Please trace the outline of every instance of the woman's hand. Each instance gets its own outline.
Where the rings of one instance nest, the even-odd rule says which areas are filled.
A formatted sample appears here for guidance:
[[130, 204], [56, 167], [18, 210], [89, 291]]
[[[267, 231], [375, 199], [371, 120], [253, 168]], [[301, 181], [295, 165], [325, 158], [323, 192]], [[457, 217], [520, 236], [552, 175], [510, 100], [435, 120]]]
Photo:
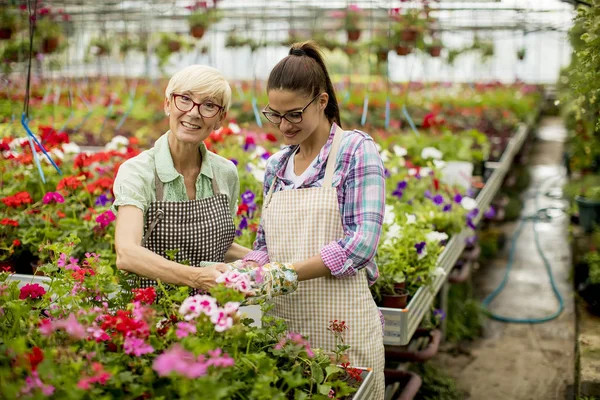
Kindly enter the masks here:
[[192, 284], [191, 287], [197, 289], [201, 289], [207, 291], [216, 285], [216, 280], [223, 272], [230, 271], [226, 264], [216, 264], [218, 265], [204, 267], [200, 268], [190, 268], [190, 272]]

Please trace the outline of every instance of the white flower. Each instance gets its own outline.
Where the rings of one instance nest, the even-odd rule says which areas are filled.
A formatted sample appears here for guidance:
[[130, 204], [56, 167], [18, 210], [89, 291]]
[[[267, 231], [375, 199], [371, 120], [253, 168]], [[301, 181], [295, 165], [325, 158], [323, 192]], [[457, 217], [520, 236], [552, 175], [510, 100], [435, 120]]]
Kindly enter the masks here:
[[438, 243], [449, 238], [447, 234], [443, 232], [432, 231], [426, 234], [426, 241], [434, 243]]
[[437, 277], [441, 276], [445, 276], [446, 274], [445, 270], [441, 267], [437, 266], [433, 272], [432, 270], [432, 275], [437, 278]]
[[390, 153], [386, 150], [382, 150], [380, 154], [382, 161], [384, 164], [388, 162], [389, 161], [389, 157]]
[[390, 205], [385, 205], [385, 209], [384, 218], [383, 222], [387, 224], [393, 224], [395, 220], [395, 218], [394, 207]]
[[420, 176], [428, 176], [430, 174], [431, 170], [431, 169], [426, 167], [422, 167], [420, 170]]
[[465, 210], [470, 211], [476, 208], [477, 208], [478, 204], [477, 204], [476, 200], [473, 199], [469, 197], [463, 197], [461, 201], [461, 205]]
[[446, 162], [442, 160], [436, 160], [438, 159], [434, 160], [433, 159], [433, 163], [435, 167], [439, 169], [443, 169], [446, 165]]
[[80, 147], [75, 143], [63, 143], [62, 145], [62, 149], [65, 154], [79, 154], [81, 151]]
[[226, 311], [222, 309], [218, 309], [217, 311], [213, 313], [210, 317], [211, 321], [215, 326], [215, 330], [218, 332], [222, 332], [228, 329], [233, 325], [233, 321]]
[[252, 164], [248, 164], [251, 173], [255, 178], [258, 181], [262, 183], [264, 182], [265, 172], [265, 168], [261, 168], [256, 166]]
[[236, 123], [230, 122], [229, 125], [229, 129], [235, 134], [239, 134], [241, 131], [240, 127]]
[[239, 309], [240, 303], [238, 302], [229, 302], [225, 304], [224, 309], [225, 313], [226, 313], [231, 316], [237, 314]]
[[[54, 148], [56, 149], [51, 150], [51, 154], [53, 154], [57, 158], [61, 160], [65, 159], [64, 158], [64, 154], [60, 149]], [[46, 159], [47, 161], [47, 157], [43, 157]], [[49, 160], [48, 161], [49, 163]]]
[[407, 220], [406, 224], [412, 224], [416, 223], [416, 215], [412, 214], [405, 213]]
[[437, 149], [432, 147], [427, 147], [422, 150], [421, 154], [421, 158], [426, 159], [431, 159], [429, 158], [436, 159], [442, 159], [443, 154]]
[[[390, 171], [392, 175], [397, 175], [399, 172], [399, 168], [395, 166], [391, 168]], [[404, 166], [404, 165], [403, 161], [401, 164], [403, 164], [400, 166]]]
[[422, 253], [418, 254], [418, 260], [420, 260], [426, 256], [427, 255], [427, 251], [425, 248], [420, 252]]
[[415, 176], [417, 173], [418, 172], [416, 168], [410, 168], [408, 171], [409, 176]]
[[391, 224], [388, 229], [386, 235], [386, 239], [396, 237], [400, 237], [401, 235], [401, 231], [402, 229], [400, 225], [396, 224]]
[[403, 157], [407, 155], [408, 153], [406, 149], [400, 146], [396, 145], [395, 144], [392, 148], [394, 152], [395, 155], [398, 156]]
[[198, 317], [203, 313], [208, 316], [212, 316], [218, 309], [218, 307], [215, 299], [210, 296], [206, 295], [196, 295], [187, 298], [183, 301], [178, 312], [183, 315], [185, 320], [189, 321]]

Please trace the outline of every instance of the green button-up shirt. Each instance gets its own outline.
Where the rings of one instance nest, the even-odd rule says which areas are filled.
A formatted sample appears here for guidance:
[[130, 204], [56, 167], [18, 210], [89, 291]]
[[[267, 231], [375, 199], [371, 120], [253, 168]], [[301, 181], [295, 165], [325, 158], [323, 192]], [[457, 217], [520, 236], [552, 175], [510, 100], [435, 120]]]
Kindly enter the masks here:
[[[118, 206], [127, 205], [132, 205], [141, 209], [145, 215], [151, 202], [156, 200], [154, 172], [156, 169], [159, 179], [164, 183], [164, 201], [187, 201], [188, 199], [183, 176], [175, 169], [168, 142], [169, 130], [156, 141], [154, 147], [128, 160], [121, 165], [114, 182], [113, 190], [115, 198], [112, 209], [116, 214]], [[236, 166], [229, 160], [207, 150], [202, 142], [199, 147], [202, 158], [201, 170], [196, 181], [196, 199], [202, 199], [213, 195], [211, 179], [216, 179], [220, 191], [228, 196], [231, 213], [235, 217], [240, 189], [239, 179]]]

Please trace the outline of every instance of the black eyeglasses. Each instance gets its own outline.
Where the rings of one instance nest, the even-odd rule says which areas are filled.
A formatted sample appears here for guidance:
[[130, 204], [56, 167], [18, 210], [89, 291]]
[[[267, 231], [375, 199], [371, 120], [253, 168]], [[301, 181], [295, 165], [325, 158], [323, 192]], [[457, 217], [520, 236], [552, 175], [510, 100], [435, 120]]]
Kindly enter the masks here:
[[192, 110], [197, 105], [199, 112], [202, 117], [207, 118], [212, 118], [225, 108], [210, 101], [204, 101], [201, 103], [197, 103], [192, 100], [189, 96], [178, 94], [173, 93], [172, 95], [174, 103], [177, 109], [183, 112], [188, 112]]
[[272, 111], [267, 111], [268, 105], [261, 111], [267, 120], [276, 125], [280, 124], [282, 119], [286, 119], [289, 123], [296, 124], [302, 122], [303, 113], [308, 106], [314, 102], [322, 93], [319, 93], [305, 106], [301, 109], [287, 112], [282, 115], [276, 112]]

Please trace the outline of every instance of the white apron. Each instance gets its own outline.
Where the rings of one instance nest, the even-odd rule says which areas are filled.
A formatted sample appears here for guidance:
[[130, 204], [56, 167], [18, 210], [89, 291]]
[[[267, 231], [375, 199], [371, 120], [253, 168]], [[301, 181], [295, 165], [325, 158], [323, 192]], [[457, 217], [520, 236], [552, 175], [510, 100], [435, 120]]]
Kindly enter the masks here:
[[[311, 346], [330, 352], [334, 350], [336, 345], [333, 333], [328, 330], [331, 320], [345, 321], [348, 328], [343, 334], [344, 344], [352, 346], [347, 353], [351, 366], [372, 368], [374, 372], [375, 390], [371, 400], [383, 400], [385, 388], [384, 377], [384, 350], [381, 320], [369, 288], [365, 270], [361, 269], [356, 275], [339, 279], [331, 276], [299, 282], [297, 291], [288, 295], [272, 298], [275, 305], [271, 314], [285, 320], [290, 331], [308, 336]], [[262, 215], [262, 221], [270, 261], [295, 263], [317, 255], [326, 244], [344, 237], [344, 233], [336, 189], [331, 185], [338, 152], [344, 132], [336, 125], [334, 140], [328, 159], [322, 187], [278, 191], [272, 193], [277, 181], [276, 177], [266, 197]]]

